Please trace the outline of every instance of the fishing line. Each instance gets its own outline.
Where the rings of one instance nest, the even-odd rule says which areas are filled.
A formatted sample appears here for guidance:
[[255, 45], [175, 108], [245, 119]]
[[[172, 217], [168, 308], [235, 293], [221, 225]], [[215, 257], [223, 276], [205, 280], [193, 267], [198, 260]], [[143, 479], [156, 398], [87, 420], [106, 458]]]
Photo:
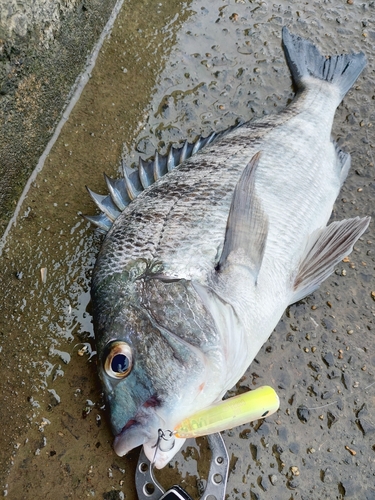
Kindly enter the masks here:
[[[338, 403], [338, 400], [336, 400], [321, 406], [313, 407], [301, 406], [300, 404], [299, 408], [310, 410], [315, 410], [322, 409], [327, 407]], [[374, 385], [375, 385], [375, 381], [374, 381], [363, 389], [365, 391]], [[352, 394], [343, 398], [344, 402], [345, 401], [350, 398], [358, 395]]]

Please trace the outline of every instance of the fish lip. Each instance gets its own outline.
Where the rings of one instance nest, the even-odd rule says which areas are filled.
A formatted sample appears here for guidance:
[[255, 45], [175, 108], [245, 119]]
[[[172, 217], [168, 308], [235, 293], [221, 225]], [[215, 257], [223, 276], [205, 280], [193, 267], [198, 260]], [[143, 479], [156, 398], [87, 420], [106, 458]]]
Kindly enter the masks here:
[[136, 425], [138, 422], [134, 419], [130, 419], [125, 425], [122, 429], [118, 435], [118, 436], [120, 435], [128, 429], [134, 425]]
[[[129, 419], [119, 433], [115, 437], [113, 447], [117, 455], [122, 456], [126, 454], [133, 449], [137, 447], [153, 440], [154, 439], [157, 443], [157, 432], [152, 432], [153, 430], [161, 428], [161, 419], [154, 410], [161, 405], [161, 401], [155, 393], [143, 403], [137, 412], [135, 416]], [[149, 424], [150, 416], [153, 421], [157, 421], [158, 425], [152, 425], [151, 428]]]
[[133, 449], [144, 444], [148, 440], [148, 436], [141, 432], [140, 424], [137, 420], [131, 419], [127, 423], [118, 435], [114, 439], [113, 447], [115, 452], [118, 456], [124, 456]]

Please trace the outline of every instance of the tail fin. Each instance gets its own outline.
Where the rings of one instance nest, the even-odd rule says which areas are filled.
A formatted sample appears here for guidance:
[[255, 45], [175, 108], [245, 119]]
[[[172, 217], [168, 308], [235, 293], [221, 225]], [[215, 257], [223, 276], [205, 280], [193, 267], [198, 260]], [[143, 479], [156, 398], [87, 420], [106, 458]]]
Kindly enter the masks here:
[[314, 77], [318, 79], [324, 80], [338, 86], [340, 93], [342, 99], [354, 83], [366, 65], [366, 58], [363, 52], [359, 53], [326, 57], [321, 55], [319, 51], [311, 42], [296, 35], [291, 34], [285, 26], [282, 31], [283, 46], [288, 65], [291, 71], [294, 81], [299, 88], [305, 87], [304, 78], [309, 77]]

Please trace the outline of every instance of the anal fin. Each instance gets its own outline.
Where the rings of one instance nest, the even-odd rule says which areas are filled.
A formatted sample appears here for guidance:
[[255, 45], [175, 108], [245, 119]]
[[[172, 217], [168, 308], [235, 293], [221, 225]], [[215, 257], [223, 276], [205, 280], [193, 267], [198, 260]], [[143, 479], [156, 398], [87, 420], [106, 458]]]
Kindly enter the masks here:
[[351, 163], [351, 158], [350, 154], [342, 150], [338, 144], [334, 141], [333, 142], [335, 146], [336, 154], [337, 167], [341, 185], [343, 185], [344, 182], [347, 176], [350, 169]]
[[227, 222], [226, 232], [223, 250], [218, 265], [218, 270], [223, 269], [229, 260], [233, 263], [241, 264], [249, 267], [256, 281], [262, 262], [268, 230], [268, 219], [262, 207], [261, 201], [255, 191], [255, 173], [261, 156], [261, 152], [257, 152], [253, 157], [244, 170], [238, 182], [234, 191], [232, 202]]
[[299, 266], [297, 274], [294, 283], [294, 294], [291, 303], [295, 302], [310, 294], [319, 287], [322, 282], [331, 274], [335, 265], [351, 252], [355, 243], [368, 227], [370, 221], [370, 217], [361, 218], [357, 217], [355, 218], [334, 222], [325, 228], [315, 231], [310, 237], [303, 257]]

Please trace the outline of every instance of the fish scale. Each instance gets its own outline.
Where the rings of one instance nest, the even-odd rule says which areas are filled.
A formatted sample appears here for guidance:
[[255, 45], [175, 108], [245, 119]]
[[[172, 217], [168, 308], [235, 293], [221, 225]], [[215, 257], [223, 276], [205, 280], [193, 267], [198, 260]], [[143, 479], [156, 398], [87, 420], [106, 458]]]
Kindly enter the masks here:
[[99, 370], [111, 416], [115, 451], [121, 456], [140, 444], [157, 467], [164, 467], [185, 441], [177, 436], [172, 450], [154, 452], [160, 431], [177, 429], [179, 423], [221, 401], [226, 392], [237, 383], [275, 327], [286, 307], [313, 292], [330, 274], [339, 261], [348, 254], [369, 223], [368, 217], [333, 222], [327, 226], [333, 204], [350, 167], [350, 155], [342, 151], [330, 138], [335, 109], [365, 66], [364, 54], [322, 57], [314, 45], [284, 29], [283, 42], [286, 57], [298, 91], [292, 103], [278, 115], [268, 116], [195, 141], [140, 165], [138, 173], [124, 171], [124, 179], [107, 181], [110, 196], [91, 195], [104, 215], [89, 218], [103, 231], [108, 229], [93, 271], [92, 290], [93, 315]]
[[[185, 273], [184, 277], [192, 277], [195, 269], [195, 275], [201, 275], [214, 265], [224, 237], [227, 214], [230, 206], [232, 194], [241, 173], [260, 143], [260, 139], [271, 128], [275, 121], [273, 117], [268, 124], [261, 123], [258, 131], [255, 124], [251, 124], [251, 131], [256, 131], [255, 139], [252, 143], [252, 147], [248, 148], [248, 132], [240, 128], [216, 145], [198, 154], [152, 185], [152, 189], [142, 192], [123, 212], [117, 219], [104, 242], [100, 253], [101, 267], [105, 274], [120, 272], [121, 268], [127, 265], [129, 259], [140, 257], [159, 259], [166, 263], [166, 271], [176, 277], [191, 259], [195, 260], [190, 273]], [[202, 238], [202, 218], [206, 223], [206, 246]], [[148, 224], [150, 216], [153, 221], [152, 225]], [[194, 238], [197, 252], [194, 252]], [[212, 241], [218, 242], [213, 247]]]

